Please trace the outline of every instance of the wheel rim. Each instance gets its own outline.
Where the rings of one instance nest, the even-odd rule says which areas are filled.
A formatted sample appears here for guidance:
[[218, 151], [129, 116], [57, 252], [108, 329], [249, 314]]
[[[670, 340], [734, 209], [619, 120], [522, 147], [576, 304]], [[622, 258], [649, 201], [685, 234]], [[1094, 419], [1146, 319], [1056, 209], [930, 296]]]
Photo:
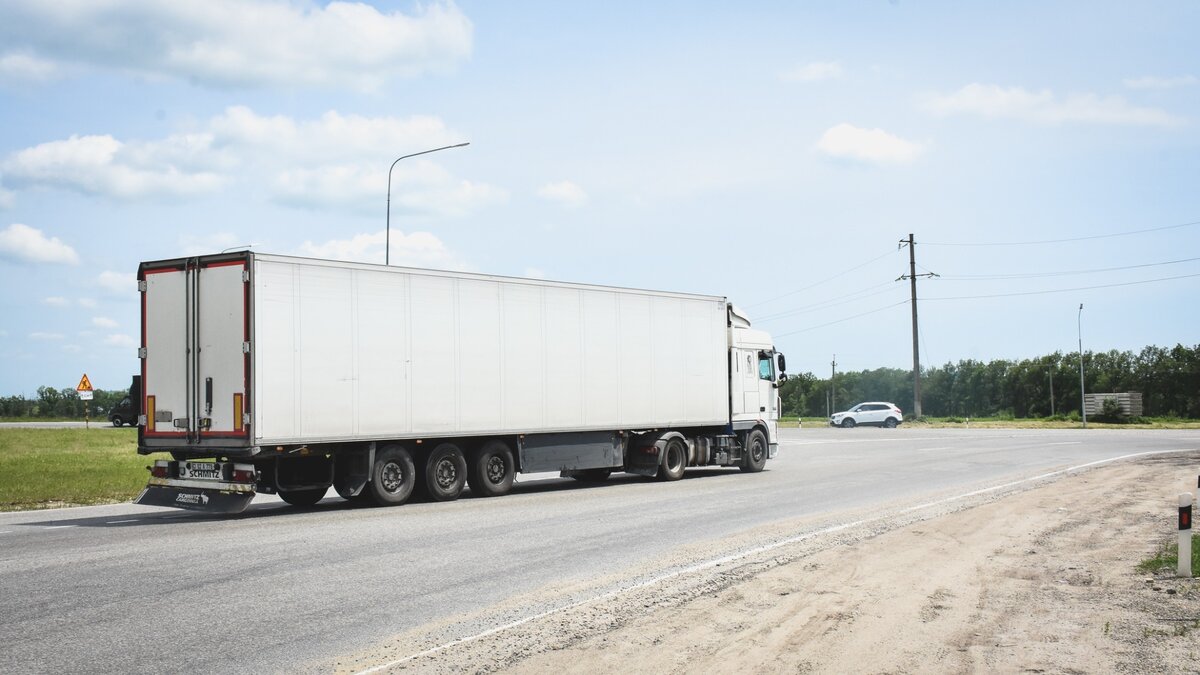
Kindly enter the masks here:
[[381, 474], [381, 483], [384, 490], [389, 493], [396, 493], [400, 491], [405, 483], [403, 467], [395, 462], [388, 462], [383, 467]]
[[486, 477], [489, 482], [495, 484], [499, 484], [503, 482], [507, 472], [506, 464], [502, 457], [496, 456], [492, 456], [488, 461], [486, 467]]
[[754, 463], [758, 463], [763, 460], [764, 450], [763, 444], [760, 439], [756, 439], [751, 448], [751, 458]]
[[458, 472], [454, 462], [448, 458], [444, 458], [438, 462], [435, 468], [435, 479], [439, 487], [446, 489], [453, 487], [458, 477]]

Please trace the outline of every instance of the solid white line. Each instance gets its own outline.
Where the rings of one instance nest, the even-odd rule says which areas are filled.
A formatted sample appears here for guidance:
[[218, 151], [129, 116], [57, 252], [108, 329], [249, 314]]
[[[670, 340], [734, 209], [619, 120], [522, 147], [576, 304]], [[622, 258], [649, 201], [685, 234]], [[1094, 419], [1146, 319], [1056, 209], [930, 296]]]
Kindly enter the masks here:
[[0, 534], [7, 534], [13, 532], [11, 531], [0, 531]]
[[1048, 443], [1043, 445], [1047, 447], [1051, 446], [1074, 445], [1082, 444], [1082, 441], [1074, 441], [1072, 442], [1068, 442]]
[[[441, 652], [451, 647], [475, 641], [489, 636], [545, 617], [663, 582], [682, 575], [707, 569], [820, 536], [895, 517], [890, 515], [863, 519], [806, 533], [699, 563], [655, 577], [639, 583], [513, 621], [471, 636], [456, 639], [435, 647], [380, 665], [359, 671], [354, 675], [365, 675], [382, 671], [410, 661]], [[1055, 476], [1081, 469], [1131, 458], [1175, 452], [1179, 450], [1135, 453], [1087, 463], [931, 502], [901, 510], [898, 514], [908, 513]]]
[[61, 525], [57, 526], [46, 526], [42, 529], [61, 529], [77, 527], [76, 525]]
[[141, 519], [128, 519], [126, 520], [108, 521], [104, 524], [116, 524], [133, 522], [137, 522]]

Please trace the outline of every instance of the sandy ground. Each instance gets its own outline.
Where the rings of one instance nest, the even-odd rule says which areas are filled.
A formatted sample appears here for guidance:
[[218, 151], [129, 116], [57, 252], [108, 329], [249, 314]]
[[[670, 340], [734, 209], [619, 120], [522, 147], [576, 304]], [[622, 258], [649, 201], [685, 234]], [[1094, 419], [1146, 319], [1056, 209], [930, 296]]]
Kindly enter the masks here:
[[[1136, 565], [1175, 537], [1177, 494], [1195, 484], [1200, 456], [1194, 453], [1146, 458], [915, 509], [900, 506], [889, 515], [853, 514], [838, 528], [800, 522], [747, 534], [743, 541], [723, 543], [725, 551], [741, 549], [739, 556], [713, 560], [722, 547], [681, 552], [658, 569], [674, 569], [665, 579], [648, 572], [641, 585], [608, 593], [568, 587], [545, 590], [546, 614], [531, 620], [501, 608], [486, 616], [465, 618], [401, 635], [383, 645], [325, 667], [349, 673], [389, 663], [388, 672], [885, 673], [998, 672], [1007, 673], [1200, 672], [1200, 583], [1137, 571]], [[522, 598], [513, 607], [537, 607], [538, 598]], [[754, 551], [755, 543], [772, 542], [769, 549]], [[579, 598], [564, 610], [562, 598]]]

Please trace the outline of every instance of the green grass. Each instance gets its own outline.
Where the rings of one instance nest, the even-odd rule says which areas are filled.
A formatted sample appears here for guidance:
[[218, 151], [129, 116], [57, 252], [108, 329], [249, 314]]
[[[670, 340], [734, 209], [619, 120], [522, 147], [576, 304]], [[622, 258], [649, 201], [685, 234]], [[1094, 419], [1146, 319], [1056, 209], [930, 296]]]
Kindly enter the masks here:
[[[1162, 573], [1168, 573], [1173, 574], [1177, 571], [1179, 559], [1178, 554], [1179, 545], [1176, 536], [1175, 540], [1169, 540], [1162, 543], [1154, 556], [1141, 562], [1137, 567], [1138, 571], [1151, 574]], [[1193, 577], [1200, 576], [1200, 570], [1197, 562], [1200, 558], [1200, 537], [1194, 533], [1191, 539], [1192, 555], [1192, 567]]]
[[0, 511], [7, 511], [117, 502], [131, 500], [146, 485], [148, 458], [136, 454], [136, 430], [131, 428], [55, 429], [11, 429], [0, 429]]

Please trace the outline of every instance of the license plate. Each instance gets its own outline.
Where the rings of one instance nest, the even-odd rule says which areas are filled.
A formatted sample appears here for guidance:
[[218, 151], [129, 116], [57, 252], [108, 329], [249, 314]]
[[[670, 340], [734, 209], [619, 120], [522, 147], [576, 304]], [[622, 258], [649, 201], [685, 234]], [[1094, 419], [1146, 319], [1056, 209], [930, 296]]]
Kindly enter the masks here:
[[185, 462], [180, 464], [179, 473], [179, 478], [206, 479], [221, 479], [221, 469], [215, 462]]

